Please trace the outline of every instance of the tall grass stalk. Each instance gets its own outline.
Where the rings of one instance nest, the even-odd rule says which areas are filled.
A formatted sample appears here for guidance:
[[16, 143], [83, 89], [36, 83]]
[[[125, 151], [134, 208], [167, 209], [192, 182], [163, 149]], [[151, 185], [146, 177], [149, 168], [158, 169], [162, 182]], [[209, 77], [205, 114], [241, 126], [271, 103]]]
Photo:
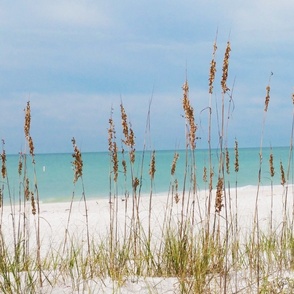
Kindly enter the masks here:
[[[253, 243], [254, 245], [256, 240], [257, 244], [257, 250], [259, 253], [259, 239], [260, 241], [259, 234], [260, 233], [259, 226], [259, 217], [258, 204], [259, 196], [261, 181], [262, 168], [263, 156], [262, 152], [263, 148], [263, 143], [264, 131], [266, 119], [266, 115], [267, 113], [270, 100], [270, 85], [272, 73], [271, 73], [268, 84], [266, 88], [266, 95], [265, 99], [263, 117], [261, 134], [260, 143], [259, 161], [258, 178], [257, 189], [255, 203], [254, 223], [253, 228]], [[259, 267], [260, 261], [260, 257], [258, 253], [257, 256], [257, 261], [256, 265], [257, 273], [257, 288], [259, 292], [259, 277], [260, 265]]]

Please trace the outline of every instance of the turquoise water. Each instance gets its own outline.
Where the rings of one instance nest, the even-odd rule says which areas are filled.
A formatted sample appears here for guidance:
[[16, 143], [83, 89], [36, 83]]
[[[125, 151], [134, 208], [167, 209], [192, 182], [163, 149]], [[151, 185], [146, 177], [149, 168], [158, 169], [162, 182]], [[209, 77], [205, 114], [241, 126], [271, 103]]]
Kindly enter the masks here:
[[[80, 179], [74, 186], [73, 181], [74, 172], [71, 163], [73, 159], [70, 153], [64, 154], [40, 154], [36, 155], [35, 160], [36, 176], [40, 199], [43, 202], [54, 202], [69, 201], [74, 190], [76, 199], [82, 196], [82, 182]], [[97, 153], [82, 153], [83, 165], [83, 181], [85, 194], [88, 199], [95, 198], [108, 198], [110, 191], [115, 191], [119, 195], [124, 195], [126, 191], [131, 191], [131, 183], [130, 168], [128, 164], [127, 180], [125, 180], [121, 163], [122, 157], [119, 158], [119, 171], [118, 182], [116, 188], [110, 188], [110, 176], [111, 164], [108, 152], [101, 152]], [[260, 148], [248, 148], [244, 149], [239, 149], [239, 172], [236, 174], [234, 170], [234, 149], [229, 149], [230, 155], [230, 174], [226, 174], [226, 182], [233, 186], [237, 180], [238, 186], [257, 185], [258, 181], [259, 159]], [[154, 193], [161, 194], [166, 193], [169, 189], [172, 178], [170, 173], [174, 155], [174, 151], [156, 151], [156, 169], [155, 176], [152, 188]], [[141, 178], [142, 187], [141, 194], [149, 194], [151, 183], [149, 173], [149, 168], [151, 152], [147, 151], [145, 153], [139, 152], [136, 153], [136, 159], [133, 170], [134, 176]], [[7, 155], [7, 168], [10, 194], [17, 199], [22, 188], [23, 177], [18, 177], [18, 155]], [[274, 159], [275, 175], [273, 179], [274, 184], [280, 184], [280, 161], [282, 161], [286, 172], [288, 166], [289, 152], [289, 148], [285, 147], [281, 147], [272, 149]], [[203, 182], [203, 169], [205, 165], [208, 169], [209, 161], [208, 150], [196, 150], [195, 155], [197, 174], [197, 185], [198, 189], [206, 189], [208, 184]], [[177, 151], [180, 155], [177, 163], [175, 176], [178, 180], [180, 190], [183, 186], [186, 167], [191, 168], [191, 154], [184, 151]], [[271, 151], [269, 148], [263, 148], [262, 153], [263, 157], [261, 179], [261, 185], [270, 185], [271, 181], [269, 171], [269, 155]], [[214, 187], [217, 180], [219, 151], [213, 149], [212, 154], [213, 167], [215, 173], [214, 180]], [[30, 156], [27, 156], [27, 170], [31, 185], [31, 190], [34, 190], [34, 174]], [[8, 196], [8, 188], [7, 179], [2, 180], [2, 187], [4, 190], [4, 197], [7, 202]], [[142, 162], [144, 154], [143, 169], [142, 173]], [[186, 163], [186, 158], [188, 158], [188, 166]]]

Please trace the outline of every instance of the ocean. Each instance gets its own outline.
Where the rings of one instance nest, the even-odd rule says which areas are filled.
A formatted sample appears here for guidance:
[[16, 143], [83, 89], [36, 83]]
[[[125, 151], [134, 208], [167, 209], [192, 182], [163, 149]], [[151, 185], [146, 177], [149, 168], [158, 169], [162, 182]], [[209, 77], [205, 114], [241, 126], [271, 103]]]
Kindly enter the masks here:
[[[128, 154], [125, 154], [128, 172], [126, 179], [123, 172], [121, 154], [119, 158], [119, 165], [118, 180], [115, 186], [110, 180], [112, 165], [111, 160], [108, 152], [94, 152], [92, 153], [82, 153], [83, 167], [83, 177], [73, 184], [74, 172], [72, 164], [73, 158], [71, 153], [57, 154], [35, 154], [35, 174], [31, 157], [27, 154], [27, 175], [30, 181], [30, 190], [34, 191], [34, 175], [36, 175], [36, 180], [41, 202], [59, 202], [70, 201], [73, 194], [76, 200], [80, 199], [84, 190], [87, 199], [109, 198], [110, 193], [123, 197], [127, 190], [131, 195], [131, 183], [130, 166], [127, 159]], [[149, 194], [152, 186], [152, 194], [165, 194], [169, 191], [171, 183], [177, 178], [179, 185], [179, 192], [183, 187], [185, 171], [191, 169], [191, 153], [180, 149], [177, 163], [174, 177], [171, 176], [171, 168], [175, 151], [155, 151], [155, 174], [154, 179], [151, 183], [149, 172], [151, 155], [152, 151], [136, 151], [136, 160], [133, 167], [133, 175], [141, 180], [141, 195]], [[258, 174], [260, 163], [260, 148], [239, 148], [239, 170], [237, 174], [234, 169], [235, 157], [235, 149], [229, 149], [230, 169], [229, 174], [225, 174], [226, 185], [241, 187], [251, 185], [256, 186], [258, 182]], [[272, 184], [279, 185], [281, 181], [280, 162], [282, 162], [286, 175], [289, 161], [289, 147], [262, 148], [262, 154], [261, 185], [268, 186]], [[1, 180], [2, 189], [4, 196], [4, 202], [8, 202], [9, 196], [16, 200], [23, 192], [23, 175], [19, 177], [18, 170], [19, 155], [7, 155], [7, 178]], [[209, 155], [208, 150], [196, 150], [195, 153], [197, 190], [207, 189], [208, 183], [203, 181], [203, 173], [204, 167], [209, 168]], [[219, 150], [213, 149], [212, 154], [212, 163], [214, 171], [214, 188], [217, 182], [219, 155]], [[269, 164], [269, 158], [272, 151], [273, 156], [275, 175], [271, 179]], [[291, 165], [290, 182], [293, 183], [292, 176], [293, 163], [291, 158]]]

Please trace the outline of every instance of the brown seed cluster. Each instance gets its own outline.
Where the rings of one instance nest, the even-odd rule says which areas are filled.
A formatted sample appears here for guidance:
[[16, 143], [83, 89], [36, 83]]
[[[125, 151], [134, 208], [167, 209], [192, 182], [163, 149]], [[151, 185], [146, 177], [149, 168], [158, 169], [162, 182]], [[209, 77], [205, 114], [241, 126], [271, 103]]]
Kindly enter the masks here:
[[223, 193], [223, 178], [219, 178], [218, 180], [217, 187], [216, 195], [215, 206], [215, 211], [218, 213], [220, 213], [223, 206], [222, 199], [223, 201], [222, 197]]
[[35, 193], [31, 192], [31, 200], [32, 214], [35, 215], [36, 213], [36, 206], [35, 201], [34, 194]]
[[4, 148], [5, 142], [6, 141], [2, 140], [2, 147], [3, 145], [1, 157], [2, 165], [1, 170], [3, 180], [5, 178], [7, 173], [6, 164], [6, 153]]
[[177, 161], [179, 157], [179, 153], [178, 155], [177, 151], [174, 155], [174, 156], [171, 169], [171, 175], [173, 176], [175, 173]]
[[230, 160], [228, 148], [226, 148], [226, 170], [227, 174], [230, 174]]
[[34, 157], [34, 146], [32, 138], [30, 135], [31, 118], [31, 114], [30, 101], [28, 101], [26, 106], [25, 113], [24, 131], [25, 137], [28, 143], [29, 147], [29, 151], [32, 157], [33, 155]]
[[73, 160], [72, 164], [74, 168], [74, 178], [73, 182], [76, 183], [78, 179], [78, 178], [82, 177], [83, 169], [83, 164], [82, 157], [81, 153], [76, 144], [75, 138], [73, 136], [72, 140], [73, 148], [74, 148], [74, 152], [72, 155], [72, 157], [74, 158], [74, 162]]
[[270, 173], [271, 177], [274, 177], [275, 173], [273, 159], [273, 155], [271, 152], [269, 160], [270, 169]]
[[294, 92], [292, 95], [292, 103], [294, 106]]
[[127, 167], [126, 160], [122, 160], [123, 171], [125, 176], [126, 176], [127, 171]]
[[31, 136], [29, 136], [28, 139], [29, 149], [31, 156], [34, 156], [34, 146], [33, 141]]
[[174, 186], [175, 194], [174, 199], [176, 203], [177, 204], [180, 200], [179, 194], [178, 191], [178, 181], [176, 178], [174, 182]]
[[135, 143], [135, 136], [131, 125], [130, 123], [128, 127], [128, 122], [127, 115], [124, 108], [123, 104], [120, 105], [121, 113], [122, 126], [124, 137], [125, 139], [121, 141], [127, 146], [130, 147], [130, 160], [133, 164], [135, 161], [135, 147], [134, 149]]
[[284, 169], [282, 162], [280, 162], [280, 166], [281, 178], [281, 185], [284, 186], [286, 182], [285, 176]]
[[213, 181], [214, 173], [213, 169], [211, 169], [210, 174], [209, 189], [210, 193], [212, 191], [213, 187]]
[[21, 176], [23, 165], [23, 155], [20, 151], [19, 155], [18, 168], [18, 172], [19, 176]]
[[28, 101], [27, 104], [25, 111], [24, 109], [25, 113], [25, 118], [24, 129], [25, 137], [28, 138], [30, 133], [31, 116], [30, 103], [30, 101]]
[[187, 80], [182, 87], [183, 91], [183, 108], [185, 112], [185, 116], [188, 122], [189, 126], [189, 141], [190, 145], [193, 150], [196, 148], [196, 137], [197, 125], [195, 124], [194, 113], [193, 107], [190, 104], [189, 97], [188, 99], [189, 88]]
[[210, 65], [209, 82], [209, 93], [212, 94], [213, 92], [213, 84], [215, 79], [216, 69], [216, 65], [215, 56], [217, 48], [216, 42], [214, 42], [213, 56], [212, 60], [210, 64], [211, 66]]
[[269, 84], [266, 88], [266, 93], [265, 102], [265, 106], [264, 111], [267, 112], [270, 99], [270, 87]]
[[111, 160], [113, 164], [114, 181], [116, 182], [118, 177], [118, 162], [119, 164], [118, 155], [118, 150], [116, 142], [116, 135], [114, 123], [112, 118], [110, 118], [109, 121], [108, 138], [108, 148], [110, 152]]
[[149, 174], [152, 180], [154, 179], [155, 171], [156, 173], [155, 162], [155, 151], [153, 151], [152, 154], [151, 161], [150, 165]]
[[27, 178], [26, 177], [25, 182], [24, 195], [27, 202], [29, 199], [30, 194], [29, 185], [29, 179]]
[[223, 66], [222, 71], [223, 71], [221, 83], [222, 88], [223, 92], [224, 93], [225, 93], [229, 90], [230, 90], [227, 86], [228, 71], [229, 65], [229, 60], [231, 48], [230, 47], [230, 43], [228, 40], [223, 62]]
[[235, 142], [235, 150], [234, 148], [235, 152], [235, 172], [237, 173], [239, 170], [239, 156], [238, 147], [238, 143], [236, 139]]
[[136, 177], [135, 178], [133, 181], [133, 186], [135, 192], [140, 183], [139, 179]]

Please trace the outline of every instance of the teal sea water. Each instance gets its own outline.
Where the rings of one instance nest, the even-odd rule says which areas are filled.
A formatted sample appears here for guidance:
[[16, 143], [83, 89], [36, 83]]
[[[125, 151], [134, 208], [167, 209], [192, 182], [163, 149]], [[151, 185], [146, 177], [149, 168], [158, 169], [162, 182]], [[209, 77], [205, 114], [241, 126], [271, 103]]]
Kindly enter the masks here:
[[[69, 201], [74, 193], [76, 201], [82, 197], [82, 181], [80, 180], [74, 185], [73, 183], [74, 173], [72, 165], [72, 154], [67, 153], [65, 154], [39, 154], [35, 156], [35, 160], [36, 176], [39, 194], [41, 202], [58, 202]], [[125, 191], [131, 191], [131, 177], [129, 171], [126, 182], [121, 163], [122, 158], [119, 158], [119, 169], [118, 182], [116, 188], [110, 188], [110, 170], [112, 170], [112, 164], [108, 152], [99, 152], [95, 153], [82, 153], [83, 165], [83, 181], [85, 194], [87, 199], [104, 198], [109, 197], [110, 191], [124, 197]], [[239, 148], [239, 171], [236, 175], [234, 168], [235, 157], [234, 149], [229, 149], [230, 159], [230, 173], [225, 175], [227, 184], [229, 181], [231, 186], [235, 186], [236, 180], [238, 187], [250, 185], [257, 185], [258, 181], [259, 161], [260, 148]], [[153, 193], [158, 194], [163, 194], [168, 192], [170, 187], [170, 183], [175, 179], [171, 177], [171, 168], [175, 151], [156, 151], [155, 155], [156, 159], [156, 170], [153, 185]], [[282, 162], [286, 171], [288, 167], [289, 157], [289, 147], [280, 147], [278, 148], [263, 148], [262, 153], [262, 162], [261, 185], [267, 186], [271, 184], [271, 180], [269, 172], [269, 156], [272, 151], [274, 158], [275, 175], [273, 178], [273, 184], [280, 184], [280, 162]], [[141, 152], [136, 152], [136, 160], [134, 165], [133, 174], [140, 179], [142, 184], [141, 195], [149, 194], [151, 185], [149, 171], [151, 152], [145, 150], [145, 153]], [[19, 177], [18, 172], [18, 167], [19, 155], [7, 155], [7, 160], [6, 164], [10, 191], [11, 196], [17, 199], [22, 188], [23, 177]], [[196, 150], [195, 153], [197, 176], [197, 185], [198, 189], [206, 189], [208, 184], [203, 181], [203, 172], [204, 166], [209, 167], [209, 158], [207, 150]], [[184, 151], [178, 151], [179, 157], [177, 163], [175, 176], [178, 180], [179, 186], [179, 191], [183, 186], [184, 178], [186, 167], [191, 168], [191, 154]], [[212, 150], [212, 159], [214, 171], [214, 188], [216, 183], [218, 171], [219, 150]], [[30, 156], [27, 156], [27, 171], [30, 182], [30, 189], [34, 191], [34, 174]], [[7, 179], [1, 180], [4, 193], [4, 201], [8, 201], [8, 188]], [[130, 171], [130, 165], [126, 166]], [[293, 177], [291, 171], [290, 179]], [[188, 158], [188, 165], [185, 163]]]

